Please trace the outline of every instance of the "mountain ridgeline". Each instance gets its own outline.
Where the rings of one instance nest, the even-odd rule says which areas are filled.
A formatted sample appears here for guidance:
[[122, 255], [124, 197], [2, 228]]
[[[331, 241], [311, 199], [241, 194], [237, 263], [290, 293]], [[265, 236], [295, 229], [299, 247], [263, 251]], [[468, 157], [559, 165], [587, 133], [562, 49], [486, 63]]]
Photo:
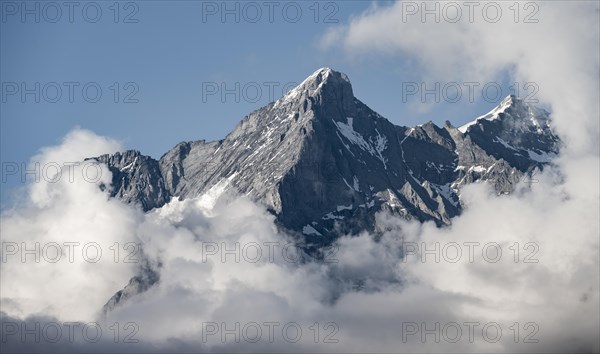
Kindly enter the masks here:
[[459, 128], [454, 127], [448, 122], [441, 128], [430, 122], [413, 128], [394, 125], [354, 97], [350, 82], [345, 74], [326, 68], [317, 71], [280, 99], [246, 116], [224, 140], [210, 142], [198, 141], [180, 143], [157, 160], [133, 151], [95, 157], [99, 162], [106, 163], [113, 174], [111, 195], [127, 203], [139, 204], [145, 211], [160, 207], [175, 197], [182, 199], [196, 197], [214, 188], [235, 190], [266, 206], [275, 216], [280, 226], [310, 242], [321, 244], [331, 242], [340, 235], [375, 229], [375, 213], [385, 210], [408, 219], [423, 221], [431, 220], [440, 226], [450, 224], [452, 218], [461, 212], [460, 190], [466, 183], [487, 182], [500, 194], [511, 192], [518, 181], [549, 162], [558, 152], [560, 141], [551, 130], [549, 113], [511, 95], [492, 111]]

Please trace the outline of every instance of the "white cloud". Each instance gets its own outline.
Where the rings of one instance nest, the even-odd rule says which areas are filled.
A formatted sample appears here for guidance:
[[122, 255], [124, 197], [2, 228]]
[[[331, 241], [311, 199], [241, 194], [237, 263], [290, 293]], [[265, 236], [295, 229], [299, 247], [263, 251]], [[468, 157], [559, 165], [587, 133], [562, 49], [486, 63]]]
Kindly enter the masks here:
[[[89, 179], [83, 178], [83, 158], [113, 152], [121, 147], [115, 142], [88, 131], [76, 129], [68, 134], [58, 146], [44, 149], [31, 160], [31, 164], [40, 163], [40, 175], [44, 166], [52, 164], [63, 168], [61, 174], [56, 174], [57, 169], [48, 169], [48, 175], [39, 176], [39, 182], [30, 184], [24, 199], [30, 200], [16, 209], [4, 211], [1, 219], [2, 245], [1, 281], [2, 285], [2, 311], [13, 316], [27, 316], [38, 313], [56, 317], [64, 321], [94, 319], [102, 305], [136, 273], [134, 265], [119, 262], [115, 263], [110, 248], [117, 241], [121, 246], [128, 242], [135, 242], [135, 226], [138, 216], [136, 211], [115, 200], [109, 200], [108, 195], [100, 190], [100, 184], [111, 185], [111, 172], [103, 165], [89, 168]], [[33, 254], [26, 255], [24, 263], [21, 258], [25, 249], [33, 250]], [[93, 263], [98, 247], [102, 253], [97, 263]], [[82, 162], [80, 166], [65, 166], [64, 162]], [[68, 245], [77, 241], [79, 245]]]
[[[556, 183], [555, 169], [536, 175], [539, 181], [530, 192], [523, 186], [515, 195], [496, 197], [486, 185], [471, 185], [462, 192], [468, 207], [450, 228], [439, 229], [431, 223], [408, 222], [386, 214], [378, 215], [378, 226], [385, 231], [377, 242], [368, 233], [340, 238], [332, 263], [294, 262], [282, 255], [283, 249], [292, 239], [276, 230], [273, 217], [261, 207], [230, 193], [209, 196], [214, 203], [206, 203], [205, 197], [172, 202], [143, 216], [113, 200], [92, 203], [96, 215], [111, 215], [110, 227], [102, 222], [106, 218], [77, 218], [90, 210], [74, 211], [65, 204], [53, 204], [45, 213], [29, 211], [36, 229], [26, 228], [17, 216], [3, 217], [3, 232], [19, 230], [19, 235], [43, 235], [44, 239], [61, 240], [61, 233], [44, 234], [43, 230], [68, 230], [97, 228], [93, 236], [117, 240], [136, 239], [143, 243], [145, 253], [160, 275], [160, 282], [145, 293], [128, 300], [105, 319], [105, 325], [135, 323], [139, 330], [133, 337], [141, 342], [124, 347], [128, 350], [236, 351], [417, 352], [496, 352], [503, 351], [562, 352], [578, 349], [598, 351], [596, 334], [599, 292], [597, 280], [598, 266], [597, 189], [584, 192], [578, 187], [600, 178], [589, 174], [574, 183]], [[11, 262], [8, 268], [2, 264], [3, 311], [14, 317], [35, 314], [53, 315], [60, 319], [91, 320], [109, 296], [132, 275], [132, 270], [120, 264], [64, 266], [65, 277], [55, 274], [50, 263], [33, 268]], [[440, 251], [449, 243], [479, 242], [471, 264], [465, 246], [460, 261], [453, 263], [442, 257], [454, 254], [441, 252], [439, 263], [429, 254], [425, 262], [410, 253], [403, 262], [401, 251], [409, 248], [410, 242], [425, 242], [431, 251], [438, 242]], [[433, 328], [458, 322], [464, 332], [456, 344], [443, 339], [437, 344], [431, 334], [424, 342], [419, 334], [403, 336], [403, 326], [415, 324]], [[215, 334], [207, 333], [207, 324], [224, 323], [230, 329], [256, 323], [264, 330], [258, 343], [248, 343], [241, 331], [238, 343], [232, 334], [222, 340], [220, 328]], [[504, 330], [501, 340], [490, 344], [481, 334], [483, 324], [496, 323]], [[504, 254], [498, 263], [486, 261], [481, 253], [484, 244], [499, 243]], [[287, 342], [280, 329], [290, 322], [303, 329], [302, 339], [294, 344]], [[269, 343], [266, 322], [279, 323], [273, 343]], [[479, 322], [472, 344], [468, 339], [467, 322]], [[520, 342], [515, 344], [510, 328], [516, 321], [520, 329]], [[262, 255], [256, 263], [250, 244], [259, 245]], [[524, 337], [534, 332], [539, 344], [522, 343]], [[318, 343], [314, 343], [314, 333], [310, 328], [316, 321], [320, 327]], [[510, 247], [518, 241], [520, 250], [517, 263]], [[54, 210], [55, 224], [39, 216]], [[523, 263], [527, 254], [539, 263]], [[327, 334], [338, 343], [323, 343]], [[87, 201], [91, 195], [79, 192], [80, 197]], [[218, 246], [219, 252], [213, 252], [207, 245]], [[68, 215], [57, 218], [58, 210]], [[264, 245], [273, 244], [273, 253]], [[19, 304], [21, 313], [10, 304]], [[44, 295], [24, 297], [39, 292]], [[16, 277], [28, 280], [21, 284]], [[534, 242], [535, 248], [524, 248]]]
[[[71, 180], [76, 177], [84, 182], [100, 180], [106, 184], [110, 184], [110, 174], [100, 174], [95, 165], [85, 163], [83, 159], [109, 153], [111, 154], [123, 150], [122, 145], [113, 139], [96, 135], [91, 131], [79, 128], [75, 128], [63, 138], [60, 145], [42, 148], [39, 153], [31, 158], [28, 169], [36, 171], [36, 177], [41, 183], [35, 183], [30, 186], [29, 195], [31, 201], [38, 206], [47, 205], [51, 199], [50, 193], [58, 193], [59, 188], [54, 187], [52, 181], [57, 180], [63, 183]], [[89, 186], [89, 184], [75, 184], [64, 190], [77, 194], [73, 187], [78, 186]]]
[[[565, 184], [555, 185], [552, 170], [537, 176], [540, 181], [531, 191], [523, 190], [515, 195], [496, 197], [486, 185], [471, 185], [463, 191], [468, 204], [464, 215], [456, 219], [452, 228], [439, 229], [432, 223], [409, 222], [384, 214], [379, 215], [378, 225], [386, 231], [377, 243], [370, 234], [340, 238], [335, 256], [337, 263], [287, 263], [278, 251], [273, 262], [268, 262], [266, 254], [256, 264], [241, 257], [238, 263], [231, 254], [223, 263], [219, 254], [206, 256], [203, 246], [206, 242], [225, 243], [231, 251], [238, 242], [241, 250], [250, 243], [277, 242], [283, 246], [290, 238], [275, 231], [272, 217], [261, 208], [244, 199], [223, 195], [213, 208], [207, 209], [198, 200], [175, 201], [158, 211], [149, 214], [138, 229], [151, 259], [160, 260], [161, 281], [156, 287], [113, 312], [108, 322], [134, 321], [140, 325], [139, 337], [143, 342], [164, 344], [176, 337], [197, 350], [384, 352], [496, 352], [505, 351], [562, 352], [577, 349], [597, 351], [599, 347], [595, 332], [598, 327], [598, 227], [593, 226], [598, 216], [597, 193], [569, 193]], [[233, 335], [222, 344], [221, 331], [202, 342], [203, 324], [225, 322], [229, 328], [255, 322], [261, 324], [269, 321], [299, 324], [305, 331], [304, 339], [292, 345], [279, 335], [274, 344], [267, 343], [266, 332], [259, 343], [235, 342]], [[435, 342], [432, 337], [423, 342], [419, 334], [402, 339], [403, 323], [427, 324], [428, 328], [453, 323], [460, 323], [464, 334], [458, 343]], [[418, 255], [408, 255], [405, 263], [400, 256], [401, 249], [408, 249], [409, 242], [416, 242], [420, 248], [434, 249], [436, 242], [440, 251], [451, 242], [461, 245], [462, 256], [457, 263], [450, 262], [453, 252], [440, 252], [438, 263], [430, 253], [423, 263]], [[336, 324], [340, 329], [334, 337], [339, 343], [314, 343], [308, 328], [315, 322]], [[504, 331], [500, 341], [491, 344], [481, 335], [482, 325], [498, 323]], [[488, 261], [481, 253], [484, 246], [498, 243], [503, 252], [499, 262]], [[480, 322], [472, 344], [468, 340], [466, 322]], [[516, 322], [520, 328], [520, 343], [515, 343], [510, 327]], [[467, 242], [478, 242], [474, 249], [473, 262], [469, 261]], [[522, 343], [523, 338], [533, 333], [538, 344]], [[490, 248], [487, 257], [495, 259], [495, 248]], [[514, 244], [520, 251], [515, 262]], [[587, 176], [591, 181], [600, 176]]]
[[[599, 146], [598, 138], [599, 126], [598, 88], [600, 41], [598, 26], [598, 3], [585, 1], [545, 1], [521, 3], [505, 2], [477, 2], [470, 22], [468, 2], [423, 2], [399, 1], [384, 7], [375, 6], [346, 24], [331, 28], [321, 39], [321, 47], [342, 49], [351, 57], [370, 55], [413, 59], [418, 63], [424, 82], [461, 82], [465, 80], [475, 80], [483, 84], [500, 78], [502, 73], [510, 74], [512, 82], [532, 82], [538, 84], [539, 92], [534, 96], [544, 103], [550, 103], [555, 114], [555, 123], [562, 136], [568, 143], [568, 148], [578, 153], [597, 153]], [[488, 18], [494, 17], [494, 7], [501, 7], [502, 15], [496, 23], [487, 22], [482, 12], [487, 5]], [[436, 3], [439, 7], [439, 23], [431, 14], [422, 19], [424, 5], [431, 10]], [[463, 15], [458, 22], [452, 23], [446, 20], [455, 18], [451, 4], [459, 4]], [[519, 4], [519, 21], [515, 23], [515, 4]], [[526, 24], [525, 19], [538, 21]]]

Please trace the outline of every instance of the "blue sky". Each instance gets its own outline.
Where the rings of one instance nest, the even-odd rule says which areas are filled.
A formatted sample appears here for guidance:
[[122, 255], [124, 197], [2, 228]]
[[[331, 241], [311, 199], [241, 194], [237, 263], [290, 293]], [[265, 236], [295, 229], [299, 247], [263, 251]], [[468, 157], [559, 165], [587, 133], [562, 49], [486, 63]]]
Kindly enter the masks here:
[[[402, 101], [402, 83], [423, 80], [410, 58], [399, 54], [388, 56], [355, 56], [334, 48], [325, 49], [318, 43], [329, 28], [345, 24], [374, 5], [369, 1], [275, 2], [271, 19], [267, 2], [252, 2], [262, 10], [259, 18], [255, 8], [243, 2], [162, 1], [120, 2], [117, 12], [113, 1], [78, 2], [70, 19], [68, 8], [63, 3], [60, 17], [56, 8], [34, 1], [27, 1], [26, 6], [35, 13], [26, 13], [22, 2], [2, 1], [0, 72], [2, 84], [1, 123], [1, 162], [27, 162], [41, 147], [52, 145], [76, 126], [122, 141], [124, 146], [157, 158], [180, 141], [221, 139], [248, 113], [281, 96], [284, 85], [300, 82], [318, 68], [326, 66], [347, 73], [353, 84], [355, 96], [397, 125], [414, 125], [431, 120], [440, 125], [447, 119], [458, 126], [493, 108], [503, 97], [491, 103], [476, 95], [473, 104], [464, 98], [457, 103], [429, 101], [428, 110], [414, 109], [420, 95], [411, 96], [407, 102]], [[203, 88], [221, 86], [233, 89], [240, 84], [240, 95], [229, 94], [222, 100], [219, 94], [203, 97]], [[21, 95], [23, 89], [33, 89], [39, 84], [39, 104], [34, 94]], [[2, 184], [3, 193], [14, 187], [18, 180], [10, 179]], [[225, 9], [233, 9], [234, 14], [222, 16]], [[276, 86], [270, 98], [269, 85]], [[390, 2], [379, 2], [377, 6], [388, 6]], [[506, 83], [502, 83], [506, 94], [510, 93]], [[97, 86], [102, 90], [101, 96], [96, 95]], [[57, 86], [62, 94], [57, 97]]]

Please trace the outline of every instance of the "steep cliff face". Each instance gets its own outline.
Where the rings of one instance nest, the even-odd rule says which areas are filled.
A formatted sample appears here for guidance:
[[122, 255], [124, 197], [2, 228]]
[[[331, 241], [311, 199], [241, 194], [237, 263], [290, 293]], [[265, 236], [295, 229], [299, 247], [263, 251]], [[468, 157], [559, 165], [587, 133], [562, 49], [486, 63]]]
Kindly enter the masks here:
[[97, 158], [113, 171], [113, 195], [128, 203], [137, 203], [145, 210], [163, 206], [171, 197], [188, 198], [200, 195], [224, 180], [228, 180], [228, 186], [266, 206], [288, 230], [302, 233], [307, 240], [321, 243], [324, 239], [330, 241], [340, 234], [373, 229], [375, 212], [385, 209], [407, 218], [414, 218], [421, 221], [432, 220], [439, 225], [447, 224], [461, 211], [460, 188], [469, 183], [484, 181], [493, 185], [498, 193], [509, 193], [523, 176], [542, 166], [558, 153], [559, 141], [551, 129], [549, 113], [532, 106], [513, 96], [508, 97], [492, 111], [459, 128], [455, 128], [448, 122], [441, 128], [430, 122], [413, 128], [394, 125], [354, 97], [351, 84], [346, 75], [324, 67], [315, 72], [297, 87], [278, 100], [250, 114], [223, 140], [213, 142], [197, 141], [180, 143], [165, 154], [157, 161], [133, 151]]
[[139, 151], [130, 150], [122, 153], [117, 153], [113, 155], [104, 155], [94, 158], [99, 162], [107, 165], [112, 174], [112, 190], [111, 195], [127, 203], [139, 204], [145, 210], [149, 210], [163, 205], [169, 201], [172, 195], [166, 186], [158, 162], [150, 157], [142, 155]]

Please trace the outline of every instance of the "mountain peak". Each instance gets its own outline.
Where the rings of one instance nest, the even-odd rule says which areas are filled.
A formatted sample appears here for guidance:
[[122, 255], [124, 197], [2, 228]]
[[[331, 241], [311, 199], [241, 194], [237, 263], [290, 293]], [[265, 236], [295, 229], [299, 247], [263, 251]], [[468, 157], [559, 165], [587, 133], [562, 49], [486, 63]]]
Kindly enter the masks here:
[[514, 95], [509, 95], [500, 102], [496, 107], [486, 114], [478, 117], [472, 121], [458, 128], [463, 134], [470, 130], [472, 126], [476, 125], [485, 120], [492, 122], [498, 120], [521, 129], [529, 129], [530, 126], [540, 134], [545, 129], [549, 129], [549, 117], [550, 113], [542, 108], [536, 107], [527, 100], [518, 97]]
[[294, 89], [307, 90], [311, 90], [315, 91], [322, 87], [326, 85], [341, 86], [351, 85], [350, 81], [345, 73], [338, 72], [328, 67], [324, 67], [317, 70], [303, 81], [303, 82]]
[[328, 67], [324, 67], [315, 71], [297, 86], [285, 94], [281, 99], [276, 102], [276, 106], [282, 103], [300, 100], [310, 97], [316, 98], [319, 97], [324, 97], [328, 100], [335, 99], [350, 102], [354, 99], [351, 82], [346, 74], [336, 71]]
[[325, 80], [323, 81], [332, 80], [337, 81], [341, 80], [350, 83], [350, 82], [346, 74], [336, 71], [328, 67], [324, 67], [317, 70], [306, 79], [303, 83], [313, 80], [318, 79]]
[[319, 75], [327, 75], [335, 71], [328, 67], [323, 67], [321, 68], [316, 70], [314, 73], [310, 75], [308, 79]]
[[548, 113], [514, 96], [508, 96], [491, 112], [479, 118], [468, 130], [465, 137], [447, 122], [444, 130], [429, 122], [414, 128], [395, 126], [354, 97], [348, 76], [328, 68], [321, 68], [308, 77], [293, 90], [275, 103], [261, 108], [246, 116], [226, 138], [218, 142], [179, 144], [158, 160], [142, 159], [134, 153], [123, 158], [119, 154], [97, 158], [109, 166], [113, 175], [113, 187], [111, 195], [127, 202], [141, 204], [145, 211], [162, 206], [173, 198], [194, 198], [209, 192], [230, 189], [261, 203], [276, 216], [278, 223], [306, 238], [307, 243], [321, 244], [332, 241], [340, 235], [353, 234], [376, 228], [376, 213], [384, 211], [423, 221], [432, 220], [438, 225], [447, 224], [463, 209], [459, 197], [461, 187], [469, 183], [486, 180], [499, 193], [510, 192], [524, 174], [546, 163], [557, 154], [559, 141], [549, 128]]
[[503, 99], [496, 107], [486, 114], [478, 117], [469, 123], [465, 124], [458, 128], [462, 133], [466, 133], [469, 127], [475, 124], [480, 120], [483, 119], [491, 121], [499, 118], [500, 113], [504, 113], [508, 108], [513, 106], [517, 103], [523, 101], [519, 99], [514, 95], [509, 95]]

